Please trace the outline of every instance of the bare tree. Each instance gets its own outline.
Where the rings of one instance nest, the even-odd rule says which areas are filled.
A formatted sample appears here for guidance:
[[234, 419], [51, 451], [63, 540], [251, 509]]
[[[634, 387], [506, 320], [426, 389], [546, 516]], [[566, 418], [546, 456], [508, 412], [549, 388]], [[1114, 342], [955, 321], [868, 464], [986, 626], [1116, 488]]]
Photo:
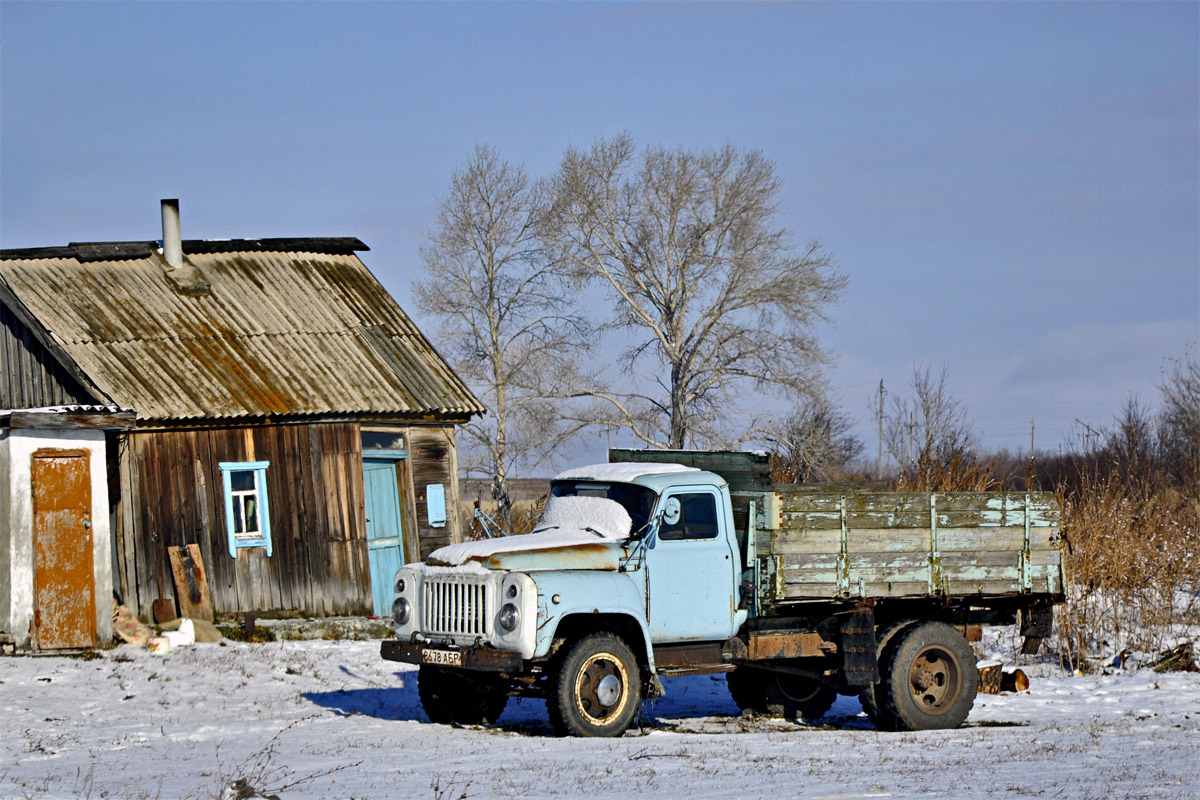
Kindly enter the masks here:
[[627, 429], [635, 439], [649, 446], [673, 448], [721, 441], [732, 412], [745, 409], [752, 390], [778, 390], [792, 396], [811, 393], [824, 356], [811, 331], [838, 296], [845, 280], [816, 241], [794, 250], [790, 233], [776, 224], [780, 184], [773, 163], [756, 150], [737, 150], [731, 146], [702, 151], [649, 147], [639, 155], [629, 135], [596, 142], [590, 150], [568, 149], [556, 177], [554, 212], [545, 233], [547, 242], [579, 278], [596, 280], [610, 293], [614, 311], [607, 324], [630, 334], [632, 343], [622, 357], [628, 372], [620, 381], [598, 382], [559, 395], [595, 401], [576, 415], [578, 420]]
[[1152, 491], [1157, 468], [1156, 440], [1154, 434], [1154, 419], [1148, 406], [1135, 396], [1130, 396], [1123, 405], [1120, 413], [1115, 419], [1116, 427], [1106, 433], [1101, 455], [1107, 467], [1129, 490], [1147, 494]]
[[473, 387], [491, 413], [465, 427], [464, 469], [492, 477], [494, 497], [504, 518], [510, 507], [507, 478], [516, 463], [528, 469], [543, 461], [571, 430], [555, 414], [539, 387], [544, 380], [554, 380], [583, 342], [584, 323], [569, 301], [568, 280], [547, 256], [536, 233], [547, 209], [544, 187], [530, 179], [523, 167], [508, 163], [490, 146], [477, 145], [469, 159], [452, 174], [448, 195], [439, 202], [436, 227], [422, 248], [425, 274], [412, 285], [418, 309], [439, 319], [440, 342], [457, 372]]
[[1188, 353], [1183, 358], [1175, 362], [1161, 387], [1162, 403], [1158, 427], [1159, 449], [1164, 465], [1178, 485], [1189, 490], [1193, 496], [1200, 497], [1200, 362]]
[[973, 460], [976, 440], [964, 405], [951, 395], [948, 386], [948, 369], [945, 365], [935, 376], [930, 365], [914, 366], [910, 384], [912, 395], [893, 395], [890, 415], [885, 422], [884, 439], [887, 450], [901, 466], [901, 470], [919, 473], [913, 476], [917, 485], [931, 486], [950, 468], [968, 466]]
[[845, 478], [851, 469], [851, 465], [863, 454], [864, 443], [851, 433], [852, 420], [832, 404], [825, 395], [806, 397], [778, 426], [774, 433], [776, 469], [780, 479], [787, 482], [833, 481]]

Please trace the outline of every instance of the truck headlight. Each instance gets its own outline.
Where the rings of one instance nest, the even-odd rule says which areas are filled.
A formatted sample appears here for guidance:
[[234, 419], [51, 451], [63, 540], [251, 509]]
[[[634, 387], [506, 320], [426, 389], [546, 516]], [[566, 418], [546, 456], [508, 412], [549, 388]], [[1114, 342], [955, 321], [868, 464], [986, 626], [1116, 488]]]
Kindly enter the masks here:
[[395, 593], [400, 594], [404, 593], [406, 589], [406, 583], [405, 578], [401, 577], [396, 579], [395, 586]]
[[498, 619], [501, 628], [506, 631], [511, 632], [515, 630], [519, 624], [520, 620], [520, 612], [516, 605], [508, 603], [501, 608]]
[[396, 623], [403, 626], [409, 622], [411, 615], [411, 605], [407, 599], [403, 597], [399, 597], [393, 602], [392, 611], [392, 616]]

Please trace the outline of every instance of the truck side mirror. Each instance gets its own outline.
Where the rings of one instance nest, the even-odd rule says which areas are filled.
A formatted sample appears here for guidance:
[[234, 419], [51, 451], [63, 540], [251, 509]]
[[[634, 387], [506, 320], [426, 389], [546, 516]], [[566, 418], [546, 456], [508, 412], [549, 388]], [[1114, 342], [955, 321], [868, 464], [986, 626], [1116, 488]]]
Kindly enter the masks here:
[[681, 505], [680, 500], [676, 497], [670, 497], [666, 502], [663, 513], [663, 522], [668, 525], [675, 525], [679, 522], [681, 514]]

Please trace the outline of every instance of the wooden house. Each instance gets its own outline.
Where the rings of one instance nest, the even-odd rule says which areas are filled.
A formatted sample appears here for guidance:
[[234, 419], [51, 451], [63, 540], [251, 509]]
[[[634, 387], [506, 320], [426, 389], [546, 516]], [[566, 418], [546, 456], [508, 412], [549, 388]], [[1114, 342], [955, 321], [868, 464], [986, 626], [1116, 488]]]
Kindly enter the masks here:
[[369, 249], [355, 238], [182, 241], [178, 234], [178, 205], [163, 201], [163, 242], [92, 243], [0, 252], [0, 355], [3, 359], [0, 409], [96, 405], [132, 411], [131, 420], [107, 429], [104, 447], [114, 590], [145, 619], [156, 601], [177, 601], [169, 547], [198, 545], [215, 612], [296, 613], [312, 616], [390, 614], [392, 571], [459, 537], [455, 428], [484, 409], [355, 254]]

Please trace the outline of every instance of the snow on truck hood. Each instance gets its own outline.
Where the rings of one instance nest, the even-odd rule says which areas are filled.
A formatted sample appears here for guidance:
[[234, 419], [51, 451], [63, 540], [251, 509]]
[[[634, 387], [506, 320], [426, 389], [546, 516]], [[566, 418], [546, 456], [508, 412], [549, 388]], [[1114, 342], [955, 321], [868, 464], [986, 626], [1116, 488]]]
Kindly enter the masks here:
[[430, 565], [456, 567], [472, 561], [492, 569], [529, 569], [563, 567], [563, 562], [545, 551], [571, 550], [570, 568], [617, 569], [619, 550], [614, 545], [628, 538], [631, 532], [631, 518], [619, 503], [606, 498], [583, 496], [551, 497], [548, 501], [542, 517], [530, 534], [467, 542], [446, 546], [431, 553], [426, 562]]

